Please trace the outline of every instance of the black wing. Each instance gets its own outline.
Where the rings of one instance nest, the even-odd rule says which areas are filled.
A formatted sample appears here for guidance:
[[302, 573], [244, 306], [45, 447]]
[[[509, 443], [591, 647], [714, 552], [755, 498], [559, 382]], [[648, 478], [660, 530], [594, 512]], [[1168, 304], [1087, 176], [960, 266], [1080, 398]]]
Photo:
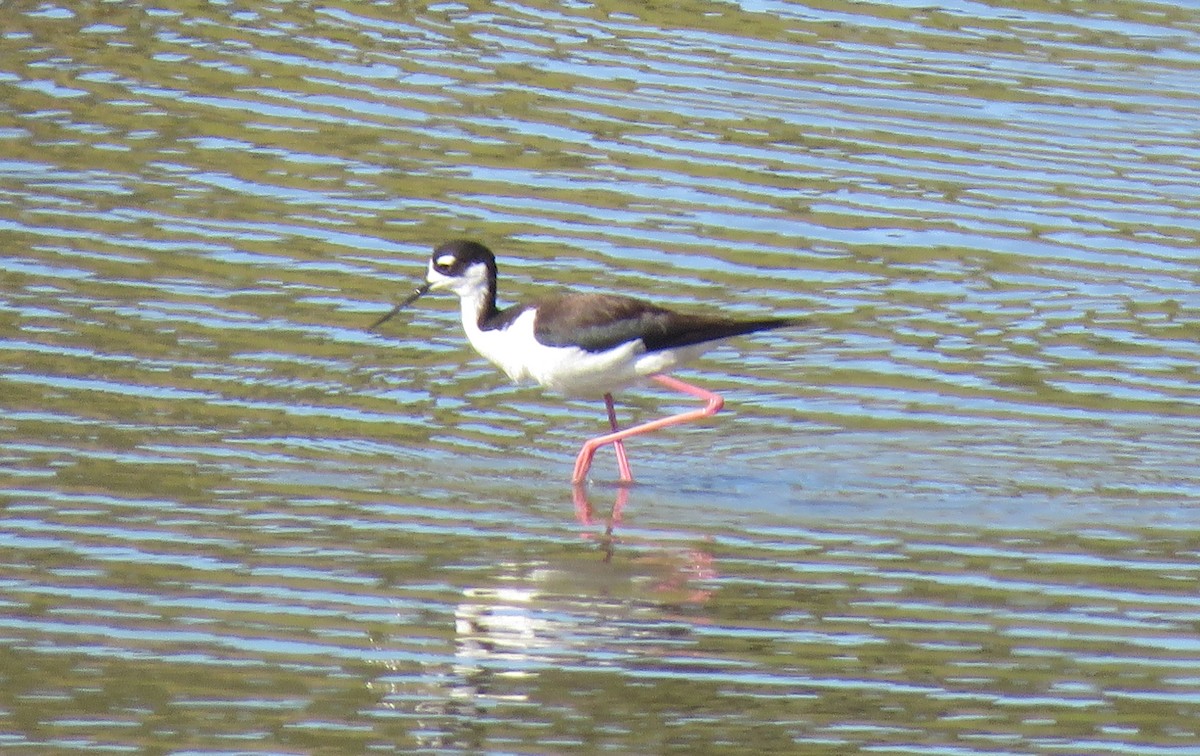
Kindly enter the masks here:
[[701, 343], [788, 325], [800, 324], [800, 320], [780, 318], [739, 321], [709, 316], [680, 314], [634, 298], [599, 294], [574, 294], [538, 302], [534, 336], [542, 343], [551, 346], [578, 346], [586, 351], [601, 352], [640, 339], [649, 352]]

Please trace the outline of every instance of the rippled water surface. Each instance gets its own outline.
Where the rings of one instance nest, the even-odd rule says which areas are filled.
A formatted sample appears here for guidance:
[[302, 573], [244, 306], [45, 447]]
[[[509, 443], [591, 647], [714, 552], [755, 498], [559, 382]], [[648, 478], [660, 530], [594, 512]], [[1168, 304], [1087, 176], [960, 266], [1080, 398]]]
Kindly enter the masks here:
[[[1047, 2], [955, 3], [176, 3], [5, 3], [0, 47], [0, 747], [23, 752], [272, 752], [1104, 754], [1200, 754], [1200, 12], [1192, 4]], [[567, 485], [578, 444], [605, 427], [603, 406], [513, 386], [465, 346], [453, 297], [429, 297], [373, 334], [365, 328], [413, 285], [434, 243], [475, 237], [498, 250], [506, 302], [561, 286], [634, 292], [680, 308], [810, 316], [814, 326], [735, 340], [680, 374], [726, 395], [717, 418], [629, 442], [637, 486], [618, 489], [611, 451], [600, 452], [586, 493]], [[618, 397], [624, 422], [685, 408], [688, 400], [648, 387]]]

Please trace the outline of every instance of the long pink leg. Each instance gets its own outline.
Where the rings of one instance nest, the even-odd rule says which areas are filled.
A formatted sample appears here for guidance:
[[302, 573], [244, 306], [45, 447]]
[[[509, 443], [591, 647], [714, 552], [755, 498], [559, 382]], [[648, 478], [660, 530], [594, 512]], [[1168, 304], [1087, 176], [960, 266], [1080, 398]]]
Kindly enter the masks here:
[[606, 404], [609, 409], [611, 424], [614, 428], [614, 432], [590, 439], [583, 445], [576, 461], [572, 482], [578, 484], [585, 481], [596, 451], [602, 446], [612, 444], [617, 448], [618, 464], [621, 469], [622, 481], [631, 483], [632, 477], [626, 459], [622, 465], [624, 456], [623, 439], [714, 415], [723, 407], [724, 399], [717, 394], [664, 374], [658, 374], [650, 377], [664, 386], [704, 400], [707, 404], [701, 408], [655, 420], [623, 430], [615, 430], [615, 413], [610, 395], [606, 395]]
[[[621, 482], [632, 482], [633, 478], [623, 443], [620, 439], [612, 441], [617, 459], [620, 477]], [[614, 402], [611, 393], [606, 393], [604, 397], [611, 429], [614, 434], [619, 432], [616, 418]]]

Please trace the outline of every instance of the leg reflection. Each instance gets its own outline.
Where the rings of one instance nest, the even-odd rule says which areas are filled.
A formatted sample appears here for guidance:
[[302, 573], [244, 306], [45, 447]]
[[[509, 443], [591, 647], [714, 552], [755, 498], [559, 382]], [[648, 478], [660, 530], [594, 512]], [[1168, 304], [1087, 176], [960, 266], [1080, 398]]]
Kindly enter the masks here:
[[[648, 540], [643, 536], [631, 535], [633, 542], [626, 540], [625, 558], [648, 575], [654, 575], [651, 585], [657, 594], [676, 594], [689, 603], [705, 603], [711, 598], [712, 589], [695, 585], [715, 580], [718, 576], [714, 558], [708, 545], [681, 549]], [[615, 525], [620, 523], [622, 512], [629, 499], [629, 487], [621, 486], [616, 489], [616, 496], [608, 516], [603, 536], [586, 529], [582, 534], [585, 539], [596, 540], [602, 554], [602, 562], [612, 562], [616, 540], [614, 535]], [[577, 519], [580, 524], [589, 528], [595, 525], [594, 509], [584, 485], [574, 485], [573, 490], [573, 502]], [[705, 537], [705, 541], [711, 542], [711, 538]]]
[[[595, 524], [594, 515], [594, 508], [588, 496], [586, 484], [574, 484], [572, 488], [572, 498], [576, 516], [578, 521], [581, 525], [588, 526]], [[608, 515], [607, 531], [610, 536], [614, 525], [620, 522], [621, 515], [629, 499], [629, 488], [622, 486], [617, 488], [616, 497]]]
[[[617, 489], [616, 497], [609, 513], [604, 534], [601, 538], [600, 543], [604, 562], [611, 561], [615, 539], [613, 535], [615, 525], [620, 522], [621, 514], [629, 499], [629, 487], [622, 486]], [[575, 484], [572, 488], [573, 503], [577, 519], [581, 525], [591, 527], [594, 523], [594, 509], [587, 494], [587, 487], [583, 484]], [[591, 533], [585, 533], [584, 537], [589, 538], [593, 537]]]

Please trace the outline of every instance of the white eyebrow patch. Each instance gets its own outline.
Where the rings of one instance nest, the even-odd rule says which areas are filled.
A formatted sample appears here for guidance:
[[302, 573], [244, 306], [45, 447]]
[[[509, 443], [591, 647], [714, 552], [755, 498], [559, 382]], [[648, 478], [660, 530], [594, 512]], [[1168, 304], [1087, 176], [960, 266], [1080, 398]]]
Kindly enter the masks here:
[[447, 254], [440, 256], [435, 259], [435, 264], [441, 267], [452, 267], [456, 262], [456, 256]]

